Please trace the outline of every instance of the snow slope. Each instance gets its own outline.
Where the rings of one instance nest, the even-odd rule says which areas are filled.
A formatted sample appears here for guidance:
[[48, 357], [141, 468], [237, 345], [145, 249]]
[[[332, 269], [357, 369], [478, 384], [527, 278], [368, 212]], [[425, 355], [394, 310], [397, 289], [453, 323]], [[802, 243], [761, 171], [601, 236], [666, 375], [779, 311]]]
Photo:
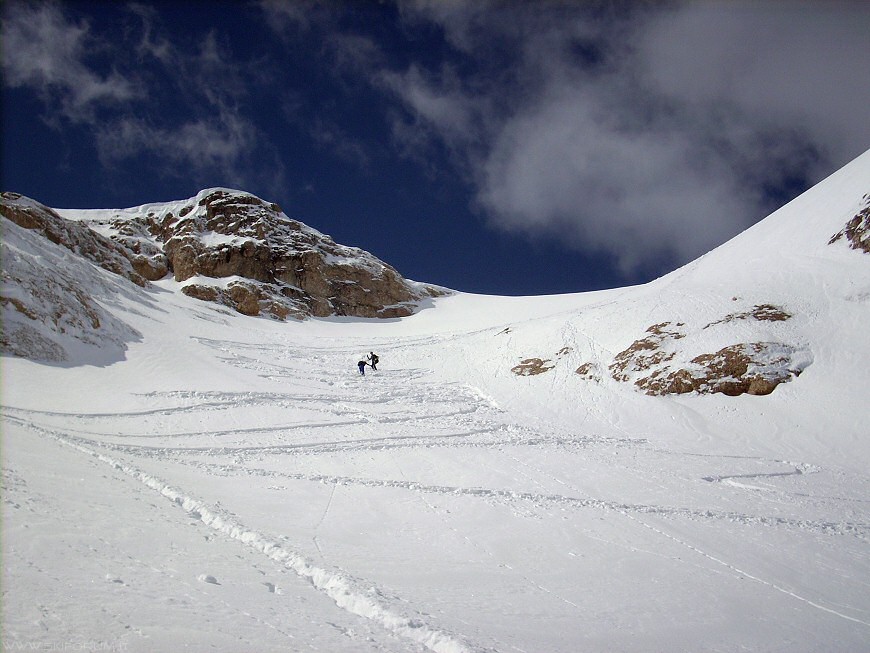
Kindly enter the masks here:
[[[510, 298], [455, 294], [408, 318], [385, 321], [336, 318], [286, 324], [243, 316], [182, 296], [172, 280], [159, 281], [152, 290], [126, 290], [102, 307], [135, 332], [118, 362], [64, 367], [3, 357], [3, 649], [72, 647], [106, 650], [329, 651], [859, 651], [870, 642], [870, 454], [867, 361], [870, 357], [870, 258], [830, 239], [862, 206], [870, 178], [869, 152], [761, 223], [688, 266], [645, 286], [574, 295]], [[651, 325], [670, 321], [687, 333], [678, 346], [710, 353], [734, 341], [777, 341], [807, 352], [802, 373], [767, 396], [686, 395], [653, 397], [611, 377], [607, 366]], [[794, 317], [784, 322], [737, 320], [704, 327], [762, 304], [778, 305]], [[518, 377], [511, 368], [534, 356], [553, 368], [542, 374]], [[355, 363], [371, 349], [381, 356], [380, 368], [360, 378]], [[599, 371], [588, 379], [575, 372], [586, 362]]]

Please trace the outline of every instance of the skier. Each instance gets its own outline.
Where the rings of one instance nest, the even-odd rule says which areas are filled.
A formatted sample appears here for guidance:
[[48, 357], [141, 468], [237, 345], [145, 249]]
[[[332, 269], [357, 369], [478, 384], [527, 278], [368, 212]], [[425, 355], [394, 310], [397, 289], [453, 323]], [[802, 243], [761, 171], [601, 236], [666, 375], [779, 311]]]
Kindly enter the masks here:
[[379, 361], [379, 359], [377, 355], [372, 352], [370, 352], [370, 354], [366, 357], [368, 361], [370, 361], [371, 366], [373, 370], [377, 370], [376, 366]]
[[360, 375], [365, 376], [365, 371], [366, 361], [362, 360], [361, 360], [357, 363]]

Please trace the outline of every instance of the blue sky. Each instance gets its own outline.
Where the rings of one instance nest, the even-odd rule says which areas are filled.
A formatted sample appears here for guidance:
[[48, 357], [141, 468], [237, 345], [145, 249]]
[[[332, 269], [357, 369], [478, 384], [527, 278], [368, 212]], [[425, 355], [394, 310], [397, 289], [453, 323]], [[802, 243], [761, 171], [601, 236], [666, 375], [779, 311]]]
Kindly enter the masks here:
[[870, 4], [862, 2], [558, 2], [412, 1], [386, 2], [6, 2], [2, 4], [2, 186], [58, 208], [117, 208], [189, 197], [206, 186], [241, 188], [280, 204], [286, 213], [348, 244], [368, 249], [410, 278], [473, 292], [510, 295], [573, 292], [643, 282], [667, 272], [727, 240], [870, 147]]

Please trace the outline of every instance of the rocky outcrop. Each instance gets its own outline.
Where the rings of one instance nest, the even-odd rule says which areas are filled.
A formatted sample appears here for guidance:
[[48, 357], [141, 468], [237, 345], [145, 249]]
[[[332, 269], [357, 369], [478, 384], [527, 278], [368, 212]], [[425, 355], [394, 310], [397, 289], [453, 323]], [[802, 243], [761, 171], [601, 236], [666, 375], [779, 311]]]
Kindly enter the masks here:
[[192, 283], [184, 286], [181, 291], [186, 295], [200, 300], [222, 304], [242, 314], [251, 316], [264, 315], [283, 321], [290, 317], [297, 319], [305, 319], [309, 315], [306, 305], [282, 294], [280, 290], [272, 287], [267, 284], [255, 283], [242, 280], [233, 280], [224, 287], [206, 284]]
[[679, 394], [694, 392], [703, 394], [722, 393], [729, 396], [737, 396], [742, 394], [759, 395], [770, 394], [776, 386], [800, 374], [801, 369], [790, 369], [795, 348], [778, 343], [759, 342], [737, 344], [725, 347], [712, 354], [702, 354], [691, 359], [692, 366], [668, 370], [664, 369], [655, 370], [648, 376], [638, 380], [636, 385], [651, 395]]
[[612, 377], [616, 380], [626, 382], [630, 381], [633, 374], [646, 371], [669, 361], [675, 357], [676, 352], [667, 349], [663, 346], [670, 341], [684, 338], [685, 334], [678, 329], [685, 325], [681, 323], [676, 324], [677, 329], [671, 328], [672, 323], [665, 322], [648, 327], [646, 331], [649, 335], [641, 339], [635, 340], [628, 348], [617, 354], [609, 367]]
[[601, 381], [600, 371], [596, 363], [589, 361], [580, 365], [575, 371], [575, 373], [585, 380], [589, 381], [593, 381], [597, 383]]
[[754, 306], [751, 310], [730, 314], [719, 320], [710, 323], [703, 328], [707, 329], [717, 325], [735, 321], [752, 319], [756, 321], [760, 321], [779, 322], [789, 320], [792, 316], [781, 308], [771, 304], [761, 304]]
[[865, 203], [864, 208], [855, 215], [846, 225], [841, 231], [836, 234], [829, 240], [829, 244], [833, 244], [839, 240], [845, 238], [851, 248], [861, 251], [864, 253], [870, 253], [870, 195], [865, 195], [863, 199]]
[[395, 318], [413, 314], [422, 299], [446, 293], [442, 289], [406, 281], [395, 269], [365, 251], [335, 243], [332, 238], [286, 216], [279, 206], [244, 192], [217, 188], [203, 191], [189, 200], [114, 211], [74, 211], [74, 219], [66, 219], [54, 210], [14, 193], [3, 193], [0, 212], [21, 227], [38, 231], [46, 238], [141, 286], [172, 275], [185, 295], [224, 305], [246, 315], [262, 315], [281, 320], [338, 315], [371, 318]]
[[179, 282], [190, 281], [181, 288], [189, 296], [226, 305], [246, 315], [264, 315], [278, 319], [336, 315], [375, 318], [403, 317], [412, 314], [422, 298], [439, 294], [437, 289], [406, 281], [395, 269], [363, 250], [337, 244], [330, 237], [286, 216], [279, 206], [247, 193], [225, 189], [207, 189], [188, 201], [149, 206], [133, 217], [126, 211], [101, 222], [100, 226], [111, 233], [111, 237], [145, 258], [157, 274], [166, 269]]
[[63, 219], [53, 210], [31, 199], [13, 192], [2, 192], [0, 196], [0, 214], [24, 229], [36, 231], [49, 240], [89, 260], [104, 269], [124, 277], [143, 287], [146, 283], [145, 277], [135, 270], [127, 249], [93, 231], [83, 224]]
[[155, 236], [152, 230], [152, 226], [147, 219], [139, 217], [131, 218], [117, 218], [109, 220], [95, 220], [90, 226], [104, 229], [109, 235], [112, 241], [122, 246], [135, 271], [144, 278], [150, 281], [154, 281], [165, 278], [169, 272], [169, 260], [163, 251], [161, 244], [155, 241]]
[[621, 382], [631, 382], [646, 393], [652, 395], [682, 394], [692, 392], [704, 394], [721, 393], [731, 396], [744, 394], [759, 395], [769, 394], [781, 383], [792, 380], [812, 361], [809, 352], [803, 348], [783, 341], [732, 342], [713, 351], [704, 349], [708, 344], [733, 336], [734, 322], [785, 322], [792, 316], [780, 307], [770, 304], [758, 304], [747, 310], [729, 314], [702, 327], [693, 329], [683, 322], [665, 322], [653, 325], [647, 329], [647, 334], [616, 355], [609, 367], [611, 378]]
[[521, 360], [519, 364], [513, 367], [511, 371], [518, 376], [533, 376], [541, 374], [556, 368], [556, 362], [571, 353], [571, 348], [566, 346], [561, 349], [555, 354], [554, 359], [530, 358]]
[[556, 367], [549, 363], [553, 362], [549, 359], [533, 358], [523, 359], [518, 365], [512, 367], [512, 372], [519, 376], [533, 376], [544, 373]]

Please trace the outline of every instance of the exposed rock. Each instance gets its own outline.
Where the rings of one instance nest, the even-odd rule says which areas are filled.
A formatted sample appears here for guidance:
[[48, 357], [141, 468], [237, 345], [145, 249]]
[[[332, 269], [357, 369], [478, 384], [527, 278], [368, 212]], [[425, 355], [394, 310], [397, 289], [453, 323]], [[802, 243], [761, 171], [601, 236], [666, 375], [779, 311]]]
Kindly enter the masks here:
[[102, 268], [126, 278], [141, 286], [146, 284], [145, 278], [135, 270], [127, 250], [110, 240], [98, 234], [83, 224], [63, 219], [53, 210], [33, 200], [13, 192], [2, 192], [0, 196], [0, 214], [21, 227], [39, 232], [49, 240], [95, 263]]
[[795, 349], [778, 343], [757, 342], [731, 345], [711, 354], [702, 354], [691, 360], [695, 367], [688, 369], [678, 369], [668, 373], [658, 370], [649, 376], [636, 381], [636, 385], [651, 395], [680, 394], [689, 392], [710, 393], [721, 393], [731, 396], [737, 396], [742, 394], [761, 395], [770, 394], [776, 386], [800, 374], [800, 370], [789, 368]]
[[[670, 360], [674, 357], [675, 353], [661, 350], [662, 343], [669, 339], [679, 339], [686, 336], [681, 331], [667, 328], [673, 324], [669, 321], [650, 326], [647, 331], [650, 335], [635, 341], [625, 350], [616, 355], [613, 362], [609, 367], [613, 378], [620, 381], [629, 381], [630, 373], [645, 371], [654, 366]], [[678, 323], [678, 327], [683, 326], [682, 322]]]
[[110, 240], [122, 245], [136, 272], [149, 281], [154, 281], [164, 278], [169, 272], [169, 261], [160, 245], [154, 241], [155, 227], [148, 218], [121, 218], [117, 217], [109, 220], [96, 220], [89, 223], [91, 227], [105, 229], [110, 235]]
[[[555, 364], [551, 359], [531, 358], [522, 360], [518, 365], [513, 367], [511, 371], [518, 376], [532, 376], [541, 374], [555, 368]], [[555, 357], [557, 361], [568, 354], [572, 351], [570, 347], [564, 347], [556, 353]]]
[[[250, 282], [231, 291], [229, 286], [215, 293], [216, 300], [247, 314], [285, 315], [299, 318], [309, 315], [320, 317], [336, 315], [376, 318], [404, 317], [413, 313], [420, 298], [442, 294], [436, 289], [409, 283], [392, 267], [360, 249], [338, 245], [330, 237], [287, 217], [278, 206], [246, 193], [221, 189], [211, 189], [202, 192], [177, 211], [177, 218], [171, 210], [153, 211], [147, 215], [148, 231], [162, 242], [168, 265], [177, 281], [207, 277], [216, 278], [238, 277]], [[261, 308], [259, 313], [252, 312], [256, 302]], [[187, 294], [205, 296], [202, 292], [195, 290]]]
[[547, 365], [552, 361], [549, 359], [532, 358], [523, 360], [510, 371], [519, 376], [532, 376], [541, 374], [554, 368], [554, 365]]
[[198, 284], [193, 283], [187, 285], [182, 288], [182, 292], [186, 295], [199, 300], [203, 301], [219, 303], [225, 303], [222, 300], [223, 294], [220, 289], [215, 286]]
[[860, 250], [864, 253], [870, 253], [870, 195], [864, 195], [865, 207], [851, 219], [841, 231], [836, 234], [828, 241], [830, 245], [845, 237], [852, 249]]
[[780, 307], [770, 304], [761, 304], [754, 306], [752, 310], [739, 313], [728, 314], [725, 318], [711, 323], [704, 327], [705, 329], [715, 325], [730, 322], [736, 320], [742, 320], [753, 319], [759, 321], [786, 321], [793, 316]]
[[649, 335], [632, 343], [628, 348], [616, 355], [609, 368], [612, 378], [622, 382], [632, 382], [649, 395], [681, 394], [690, 392], [707, 393], [722, 393], [732, 396], [748, 393], [756, 395], [769, 394], [779, 384], [797, 376], [812, 359], [807, 351], [785, 343], [766, 341], [730, 344], [712, 353], [698, 353], [699, 343], [709, 341], [709, 335], [700, 340], [699, 333], [716, 325], [721, 332], [717, 338], [728, 336], [727, 324], [740, 320], [751, 320], [776, 323], [790, 319], [791, 315], [782, 308], [769, 304], [758, 304], [750, 310], [731, 314], [694, 331], [682, 323], [665, 322], [651, 326], [647, 331]]
[[255, 316], [260, 314], [260, 296], [259, 289], [252, 284], [244, 282], [235, 282], [228, 285], [226, 293], [234, 305], [236, 310], [244, 315]]
[[759, 321], [784, 321], [791, 319], [792, 315], [780, 307], [770, 304], [763, 304], [754, 306], [753, 310], [748, 313], [748, 316]]
[[282, 321], [288, 318], [303, 319], [309, 315], [305, 303], [286, 296], [286, 290], [279, 287], [237, 280], [229, 283], [226, 288], [200, 283], [187, 284], [182, 289], [183, 293], [194, 298], [224, 305], [246, 315], [265, 315]]
[[578, 367], [575, 371], [575, 373], [585, 380], [600, 382], [601, 378], [599, 369], [596, 363], [590, 362], [586, 362]]

